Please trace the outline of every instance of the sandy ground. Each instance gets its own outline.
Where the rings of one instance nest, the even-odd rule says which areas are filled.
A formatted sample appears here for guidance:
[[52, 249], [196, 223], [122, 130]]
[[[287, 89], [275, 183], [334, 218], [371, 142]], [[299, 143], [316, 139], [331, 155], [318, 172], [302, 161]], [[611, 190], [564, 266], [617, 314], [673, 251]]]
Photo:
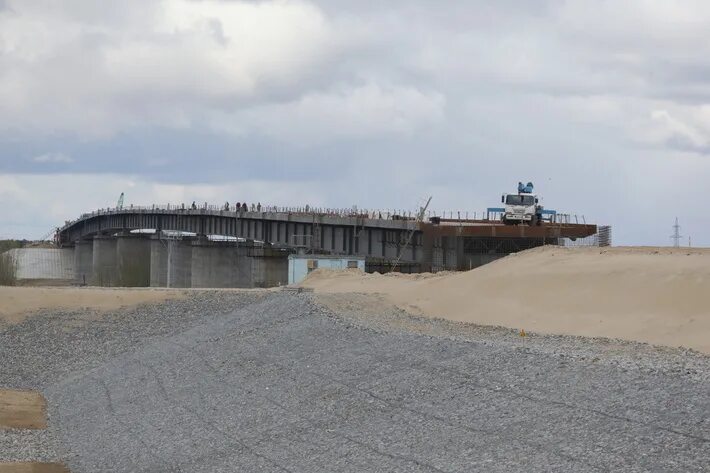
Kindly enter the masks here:
[[0, 428], [42, 429], [47, 427], [46, 414], [46, 403], [43, 397], [40, 393], [33, 391], [23, 391], [0, 389]]
[[118, 289], [96, 288], [62, 288], [10, 287], [0, 286], [0, 323], [19, 323], [32, 313], [44, 309], [77, 309], [88, 308], [100, 311], [114, 310], [123, 307], [147, 303], [158, 303], [173, 298], [185, 297], [182, 291], [154, 289]]
[[[47, 429], [46, 400], [39, 392], [23, 390], [24, 391], [0, 389], [0, 429]], [[70, 473], [64, 465], [57, 463], [33, 462], [0, 462], [0, 473]]]
[[52, 463], [28, 462], [21, 462], [19, 463], [0, 463], [0, 473], [69, 473], [69, 470], [64, 466], [60, 464]]
[[372, 304], [391, 303], [410, 313], [486, 325], [495, 325], [535, 332], [625, 339], [669, 346], [682, 346], [710, 354], [710, 250], [658, 248], [573, 248], [545, 247], [518, 253], [468, 272], [437, 275], [363, 274], [356, 271], [337, 272], [317, 270], [301, 285], [314, 289], [316, 294], [351, 293], [379, 294], [380, 298], [372, 299]]

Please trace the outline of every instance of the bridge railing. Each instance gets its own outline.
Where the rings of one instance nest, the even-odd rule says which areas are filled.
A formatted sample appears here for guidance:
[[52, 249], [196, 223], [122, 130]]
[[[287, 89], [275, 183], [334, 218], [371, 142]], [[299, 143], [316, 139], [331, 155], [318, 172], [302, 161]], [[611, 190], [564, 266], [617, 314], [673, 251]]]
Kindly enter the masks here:
[[148, 206], [127, 205], [119, 208], [103, 208], [82, 214], [78, 219], [65, 222], [65, 227], [73, 224], [81, 220], [97, 216], [117, 214], [129, 212], [201, 212], [258, 213], [280, 213], [300, 215], [313, 215], [339, 217], [350, 217], [393, 220], [415, 220], [415, 213], [410, 211], [389, 209], [385, 210], [360, 209], [356, 208], [336, 208], [301, 206], [280, 206], [255, 204], [241, 205], [238, 210], [236, 205], [226, 203], [222, 205], [208, 204], [171, 204], [155, 204]]
[[[77, 222], [91, 217], [132, 212], [191, 212], [247, 213], [282, 213], [296, 215], [310, 215], [391, 220], [416, 220], [418, 212], [409, 210], [393, 209], [360, 209], [356, 207], [348, 208], [337, 208], [302, 206], [284, 206], [253, 204], [240, 204], [238, 209], [235, 203], [227, 203], [220, 205], [205, 203], [179, 204], [165, 203], [146, 206], [128, 205], [120, 207], [98, 209], [81, 215], [78, 219], [66, 221], [64, 227], [68, 227]], [[496, 221], [500, 219], [500, 215], [492, 214], [487, 210], [479, 212], [461, 211], [446, 211], [428, 210], [424, 216], [424, 221], [429, 221], [432, 217], [443, 219]], [[586, 224], [585, 217], [572, 214], [559, 214], [552, 216], [553, 223], [562, 224]]]

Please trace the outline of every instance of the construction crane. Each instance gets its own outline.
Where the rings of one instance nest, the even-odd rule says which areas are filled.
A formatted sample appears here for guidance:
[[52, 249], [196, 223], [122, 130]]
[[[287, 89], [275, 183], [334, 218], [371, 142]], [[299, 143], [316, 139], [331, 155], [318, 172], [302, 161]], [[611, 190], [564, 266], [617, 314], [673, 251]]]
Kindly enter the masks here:
[[[405, 244], [400, 251], [400, 253], [393, 265], [390, 271], [391, 272], [395, 271], [396, 267], [397, 267], [404, 252], [411, 242], [417, 228], [416, 224], [412, 227]], [[424, 206], [420, 207], [420, 209], [416, 217], [415, 223], [423, 222], [426, 211], [430, 204], [433, 197], [429, 196]]]
[[117, 202], [116, 208], [120, 210], [121, 209], [123, 208], [124, 202], [124, 192], [122, 192], [119, 197], [118, 201]]

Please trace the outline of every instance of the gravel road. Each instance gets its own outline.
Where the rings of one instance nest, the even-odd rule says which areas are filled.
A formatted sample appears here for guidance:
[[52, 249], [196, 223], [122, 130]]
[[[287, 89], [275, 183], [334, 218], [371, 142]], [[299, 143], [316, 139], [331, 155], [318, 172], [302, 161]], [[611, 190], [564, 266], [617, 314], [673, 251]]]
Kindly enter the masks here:
[[[384, 471], [421, 472], [518, 471], [706, 471], [710, 460], [710, 358], [683, 350], [667, 350], [632, 344], [605, 357], [609, 342], [587, 341], [580, 344], [572, 337], [534, 337], [518, 341], [509, 330], [469, 328], [452, 337], [455, 327], [441, 321], [424, 321], [415, 329], [396, 322], [396, 314], [377, 318], [335, 313], [302, 294], [254, 292], [244, 293], [217, 292], [92, 318], [80, 313], [47, 314], [29, 319], [19, 325], [0, 330], [0, 385], [41, 389], [50, 404], [50, 432], [57, 440], [57, 449], [74, 473], [102, 471], [190, 472], [277, 471], [297, 472]], [[635, 362], [635, 351], [649, 354], [645, 362]]]

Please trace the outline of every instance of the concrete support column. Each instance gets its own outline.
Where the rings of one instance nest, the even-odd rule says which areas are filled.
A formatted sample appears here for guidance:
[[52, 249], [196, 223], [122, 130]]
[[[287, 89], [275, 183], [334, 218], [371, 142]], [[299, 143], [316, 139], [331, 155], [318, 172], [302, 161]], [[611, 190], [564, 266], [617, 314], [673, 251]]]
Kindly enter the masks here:
[[460, 270], [466, 270], [472, 268], [472, 263], [470, 259], [465, 259], [464, 248], [464, 238], [456, 238], [456, 267], [453, 269]]
[[167, 287], [168, 245], [166, 240], [161, 240], [158, 234], [151, 239], [150, 244], [150, 287]]
[[332, 251], [334, 248], [333, 234], [333, 230], [331, 226], [323, 227], [323, 239], [321, 243], [324, 250]]
[[251, 275], [248, 287], [274, 287], [288, 284], [288, 253], [272, 249], [259, 249], [251, 252], [251, 256], [246, 255], [241, 258], [249, 258], [248, 266], [251, 268]]
[[173, 239], [162, 239], [156, 235], [151, 239], [150, 246], [150, 283], [151, 287], [191, 288], [192, 260], [192, 246], [193, 238], [184, 238], [179, 240]]
[[93, 242], [86, 240], [80, 240], [75, 243], [74, 252], [74, 282], [80, 284], [88, 284], [92, 282], [93, 266]]
[[441, 258], [440, 253], [440, 249], [435, 248], [435, 239], [430, 230], [422, 233], [421, 270], [423, 272], [437, 272], [440, 268], [440, 262]]
[[361, 227], [355, 227], [354, 231], [355, 249], [354, 254], [364, 256], [368, 255], [368, 237], [369, 231]]
[[399, 233], [395, 230], [386, 230], [382, 229], [382, 236], [385, 243], [384, 250], [384, 256], [385, 258], [393, 260], [397, 258], [399, 254], [399, 247], [397, 238]]
[[93, 240], [92, 259], [92, 276], [89, 284], [96, 286], [115, 286], [117, 282], [117, 263], [116, 240], [114, 237], [96, 235]]
[[166, 281], [167, 287], [176, 288], [187, 288], [192, 287], [193, 246], [193, 239], [184, 239], [180, 240], [167, 240]]
[[334, 246], [333, 250], [338, 253], [346, 253], [346, 247], [345, 232], [343, 227], [333, 227], [334, 236]]
[[446, 237], [447, 241], [446, 252], [447, 250], [446, 256], [447, 270], [456, 270], [458, 266], [458, 261], [457, 238], [453, 237]]
[[191, 287], [199, 288], [222, 287], [251, 287], [251, 259], [239, 256], [239, 247], [231, 243], [210, 242], [205, 240], [198, 240], [193, 243], [192, 250], [192, 262]]
[[150, 239], [143, 236], [127, 234], [128, 235], [119, 235], [116, 239], [116, 265], [117, 271], [116, 284], [125, 287], [146, 287], [150, 286], [150, 272], [151, 254]]

